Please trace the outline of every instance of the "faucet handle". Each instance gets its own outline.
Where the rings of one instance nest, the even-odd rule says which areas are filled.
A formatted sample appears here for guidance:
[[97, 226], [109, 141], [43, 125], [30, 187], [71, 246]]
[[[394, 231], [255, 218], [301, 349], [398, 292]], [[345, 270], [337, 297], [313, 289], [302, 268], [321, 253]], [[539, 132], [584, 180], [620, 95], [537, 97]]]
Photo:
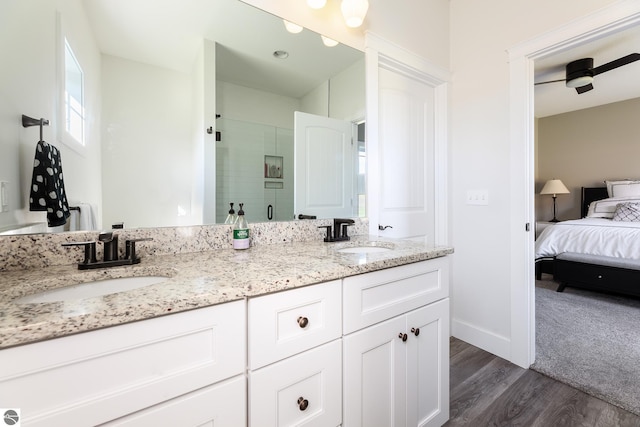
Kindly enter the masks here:
[[135, 263], [140, 259], [136, 257], [136, 250], [135, 246], [136, 242], [147, 241], [152, 241], [154, 238], [138, 238], [136, 239], [129, 239], [125, 240], [125, 259], [130, 260]]
[[351, 226], [354, 226], [354, 223], [342, 223], [341, 228], [341, 237], [345, 240], [350, 240], [350, 237], [349, 237], [347, 232], [347, 228]]
[[96, 241], [86, 241], [84, 242], [69, 242], [61, 244], [66, 247], [71, 246], [84, 246], [84, 260], [78, 265], [86, 265], [98, 262], [97, 261], [96, 256]]
[[331, 225], [328, 225], [324, 226], [319, 226], [316, 228], [325, 228], [326, 230], [326, 235], [324, 239], [324, 242], [329, 242], [333, 241], [331, 237], [331, 230], [332, 226]]

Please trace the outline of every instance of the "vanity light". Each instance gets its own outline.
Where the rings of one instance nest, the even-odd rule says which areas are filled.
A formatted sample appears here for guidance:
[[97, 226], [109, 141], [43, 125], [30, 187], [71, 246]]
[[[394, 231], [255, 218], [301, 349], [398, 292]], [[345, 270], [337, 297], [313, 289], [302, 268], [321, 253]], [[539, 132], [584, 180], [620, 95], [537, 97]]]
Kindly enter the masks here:
[[341, 0], [341, 8], [343, 16], [348, 27], [355, 28], [361, 26], [368, 10], [369, 5], [368, 0]]
[[320, 9], [324, 7], [326, 3], [326, 0], [307, 0], [307, 4], [310, 5], [308, 6], [314, 9]]
[[273, 56], [278, 59], [284, 59], [288, 58], [289, 54], [287, 51], [279, 50], [277, 50], [273, 52]]
[[338, 42], [323, 35], [321, 35], [321, 39], [322, 39], [324, 45], [328, 47], [333, 47], [337, 45], [338, 43]]
[[293, 23], [286, 20], [283, 20], [284, 24], [285, 27], [288, 32], [295, 34], [300, 33], [303, 29], [303, 27], [299, 25]]

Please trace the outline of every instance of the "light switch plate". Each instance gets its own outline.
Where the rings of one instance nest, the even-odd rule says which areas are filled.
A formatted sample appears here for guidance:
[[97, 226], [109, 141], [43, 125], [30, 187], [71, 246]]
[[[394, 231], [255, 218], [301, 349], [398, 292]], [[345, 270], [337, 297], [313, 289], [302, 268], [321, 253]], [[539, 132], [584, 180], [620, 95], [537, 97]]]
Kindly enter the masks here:
[[471, 205], [488, 205], [488, 190], [483, 189], [481, 190], [468, 190], [467, 193], [466, 204]]

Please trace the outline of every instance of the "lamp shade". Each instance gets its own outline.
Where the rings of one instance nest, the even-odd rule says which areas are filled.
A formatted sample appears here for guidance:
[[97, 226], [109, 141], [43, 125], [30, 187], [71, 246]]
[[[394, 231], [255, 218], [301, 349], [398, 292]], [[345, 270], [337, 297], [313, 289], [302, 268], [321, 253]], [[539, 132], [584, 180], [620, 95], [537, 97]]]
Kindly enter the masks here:
[[553, 179], [547, 181], [539, 194], [545, 195], [550, 194], [556, 195], [554, 194], [566, 194], [570, 193], [570, 192], [560, 179]]

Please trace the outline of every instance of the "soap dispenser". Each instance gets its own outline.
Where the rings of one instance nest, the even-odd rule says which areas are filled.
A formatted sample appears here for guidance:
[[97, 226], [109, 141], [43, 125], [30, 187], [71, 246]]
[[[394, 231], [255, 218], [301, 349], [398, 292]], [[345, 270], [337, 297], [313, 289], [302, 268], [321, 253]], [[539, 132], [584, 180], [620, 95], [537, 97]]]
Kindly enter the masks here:
[[243, 203], [239, 203], [240, 208], [238, 212], [238, 216], [233, 229], [233, 249], [247, 249], [250, 247], [249, 228], [248, 224], [244, 216]]
[[237, 220], [237, 216], [233, 208], [234, 203], [232, 201], [230, 204], [230, 209], [227, 216], [225, 221], [224, 224], [231, 225], [235, 224], [236, 220]]

